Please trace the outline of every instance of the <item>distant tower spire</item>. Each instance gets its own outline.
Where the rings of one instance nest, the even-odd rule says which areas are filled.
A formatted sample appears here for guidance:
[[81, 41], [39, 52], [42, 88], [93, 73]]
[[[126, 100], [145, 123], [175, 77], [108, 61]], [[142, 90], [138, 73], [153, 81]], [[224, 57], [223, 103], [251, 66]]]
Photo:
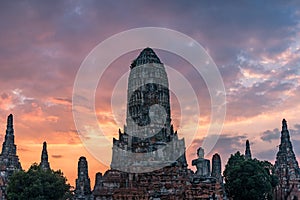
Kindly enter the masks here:
[[43, 143], [43, 148], [41, 156], [41, 159], [40, 166], [43, 168], [41, 169], [48, 170], [50, 169], [50, 165], [48, 161], [47, 145], [46, 141], [44, 142]]
[[90, 183], [90, 179], [88, 175], [88, 165], [87, 161], [85, 157], [81, 156], [79, 159], [78, 164], [78, 178], [76, 179], [75, 198], [77, 200], [86, 199], [90, 199], [91, 191]]
[[250, 145], [249, 140], [246, 140], [246, 144], [245, 157], [247, 159], [252, 159]]

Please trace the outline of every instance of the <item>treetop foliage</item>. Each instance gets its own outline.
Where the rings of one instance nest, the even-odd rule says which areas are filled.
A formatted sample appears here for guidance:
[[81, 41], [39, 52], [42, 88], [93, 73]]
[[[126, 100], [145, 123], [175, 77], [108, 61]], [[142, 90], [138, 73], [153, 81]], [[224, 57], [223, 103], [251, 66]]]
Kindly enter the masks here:
[[271, 163], [267, 161], [260, 161], [256, 159], [245, 159], [245, 156], [240, 154], [240, 152], [237, 152], [229, 158], [228, 162], [225, 167], [224, 175], [225, 181], [225, 187], [227, 195], [235, 200], [239, 200], [241, 199], [246, 200], [250, 200], [257, 199], [255, 200], [266, 199], [272, 199], [273, 191], [278, 182], [277, 177], [273, 173], [273, 167]]
[[70, 185], [66, 183], [67, 179], [63, 175], [63, 174], [60, 170], [56, 171], [42, 169], [38, 164], [34, 163], [26, 172], [24, 171], [15, 172], [9, 180], [7, 191], [7, 196], [9, 200], [22, 200], [26, 199], [37, 200], [55, 200], [66, 199], [70, 198], [71, 193], [70, 192]]

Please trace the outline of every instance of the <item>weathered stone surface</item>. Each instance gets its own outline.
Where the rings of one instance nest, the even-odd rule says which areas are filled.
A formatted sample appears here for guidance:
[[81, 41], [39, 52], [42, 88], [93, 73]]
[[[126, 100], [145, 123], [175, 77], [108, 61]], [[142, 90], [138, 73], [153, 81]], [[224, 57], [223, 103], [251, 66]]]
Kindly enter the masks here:
[[103, 176], [97, 175], [95, 187], [93, 193], [94, 199], [98, 200], [103, 199], [175, 199], [179, 200], [184, 199], [214, 199], [223, 199], [223, 189], [220, 183], [213, 181], [204, 181], [196, 183], [190, 181], [192, 175], [188, 171], [176, 166], [172, 166], [148, 173], [132, 174], [115, 170], [107, 170]]
[[153, 63], [162, 64], [160, 60], [153, 50], [152, 49], [148, 47], [149, 48], [145, 48], [140, 54], [132, 63], [130, 67], [131, 68], [133, 68], [137, 66], [149, 63]]
[[124, 134], [120, 129], [118, 139], [113, 138], [113, 152], [111, 166], [112, 169], [124, 171], [133, 173], [138, 172], [149, 172], [176, 163], [180, 165], [187, 166], [185, 155], [185, 144], [184, 139], [178, 139], [177, 133], [171, 124], [170, 100], [168, 78], [164, 66], [151, 48], [145, 48], [140, 54], [132, 63], [128, 81], [127, 100], [127, 107], [126, 126], [124, 126]]
[[88, 164], [86, 158], [82, 156], [82, 157], [79, 158], [78, 165], [78, 178], [76, 179], [75, 198], [77, 200], [88, 200], [92, 199], [91, 192], [90, 179], [88, 173]]
[[40, 167], [41, 167], [45, 170], [50, 170], [50, 165], [48, 161], [48, 156], [47, 147], [47, 143], [45, 142], [44, 141], [43, 146], [41, 157]]
[[218, 182], [220, 183], [224, 182], [222, 180], [222, 176], [221, 172], [222, 174], [221, 165], [221, 158], [219, 154], [217, 153], [213, 155], [212, 160], [212, 171], [211, 176], [217, 179]]
[[300, 199], [300, 179], [299, 166], [294, 153], [292, 144], [290, 139], [290, 135], [287, 127], [287, 123], [284, 118], [282, 122], [281, 141], [279, 146], [279, 150], [277, 154], [275, 164], [274, 166], [275, 172], [279, 179], [279, 184], [275, 191], [275, 199], [286, 199], [291, 200], [295, 198]]

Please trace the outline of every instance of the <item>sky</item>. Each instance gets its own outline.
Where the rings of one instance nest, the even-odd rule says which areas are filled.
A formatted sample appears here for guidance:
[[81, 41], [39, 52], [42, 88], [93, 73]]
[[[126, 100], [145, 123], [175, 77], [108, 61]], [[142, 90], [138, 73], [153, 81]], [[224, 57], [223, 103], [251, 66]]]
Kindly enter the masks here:
[[[300, 50], [300, 4], [296, 1], [144, 1], [105, 1], [78, 1], [74, 0], [58, 1], [4, 1], [0, 3], [0, 141], [4, 139], [7, 117], [11, 112], [14, 116], [15, 140], [17, 150], [23, 169], [27, 169], [33, 162], [39, 162], [43, 141], [47, 141], [50, 165], [54, 170], [61, 169], [73, 187], [77, 173], [77, 164], [80, 156], [86, 156], [89, 167], [89, 175], [93, 186], [96, 172], [104, 172], [110, 167], [95, 158], [87, 149], [79, 136], [73, 119], [72, 106], [73, 87], [77, 72], [87, 55], [101, 42], [113, 35], [130, 29], [144, 27], [160, 27], [175, 30], [187, 35], [201, 44], [216, 64], [223, 80], [226, 93], [226, 117], [217, 143], [205, 157], [209, 159], [217, 152], [221, 155], [223, 168], [231, 154], [237, 151], [244, 152], [246, 140], [249, 138], [253, 157], [274, 163], [280, 140], [281, 122], [284, 117], [287, 121], [296, 158], [300, 160]], [[98, 85], [95, 98], [95, 105], [97, 117], [108, 142], [118, 135], [118, 128], [122, 129], [125, 122], [125, 101], [119, 101], [111, 108], [113, 95], [126, 100], [126, 90], [127, 78], [131, 61], [137, 57], [140, 51], [132, 51], [120, 57], [109, 65]], [[154, 49], [161, 61], [183, 75], [193, 87], [198, 100], [200, 111], [198, 129], [186, 152], [188, 163], [191, 168], [191, 160], [196, 158], [196, 149], [200, 147], [210, 124], [211, 110], [210, 96], [203, 77], [196, 73], [188, 62], [169, 52]], [[184, 126], [194, 119], [192, 115], [180, 115], [180, 103], [189, 99], [188, 93], [185, 99], [179, 99], [173, 94], [171, 98], [173, 123], [181, 138], [185, 137]], [[111, 155], [111, 147], [100, 154]], [[184, 124], [178, 123], [182, 117]], [[169, 81], [174, 81], [169, 75]], [[127, 45], [125, 42], [118, 45]]]

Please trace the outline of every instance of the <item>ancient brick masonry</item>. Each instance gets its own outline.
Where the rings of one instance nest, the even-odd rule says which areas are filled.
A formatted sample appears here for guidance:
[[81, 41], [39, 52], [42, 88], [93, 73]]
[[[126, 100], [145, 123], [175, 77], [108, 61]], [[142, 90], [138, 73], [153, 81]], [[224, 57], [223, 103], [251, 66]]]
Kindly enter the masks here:
[[[215, 162], [218, 165], [212, 167], [216, 169], [216, 177], [211, 176], [208, 174], [205, 176], [201, 176], [194, 174], [191, 170], [174, 165], [168, 166], [156, 171], [145, 173], [129, 173], [111, 169], [111, 170], [106, 171], [103, 176], [102, 173], [97, 173], [95, 185], [93, 192], [94, 200], [129, 199], [163, 199], [167, 200], [172, 199], [176, 200], [188, 199], [192, 200], [197, 199], [214, 199], [218, 200], [225, 199], [223, 184], [219, 181], [223, 178], [216, 178], [222, 175], [218, 173], [221, 163], [215, 155]], [[202, 169], [196, 169], [199, 171], [205, 171]]]
[[10, 114], [7, 119], [7, 127], [4, 141], [2, 147], [2, 152], [0, 155], [0, 186], [1, 192], [0, 197], [1, 199], [5, 199], [5, 191], [8, 181], [9, 177], [16, 171], [18, 171], [22, 169], [20, 164], [19, 159], [16, 153], [16, 146], [14, 142], [14, 135], [13, 120], [13, 116], [14, 115]]
[[79, 158], [78, 165], [78, 178], [76, 179], [75, 198], [77, 200], [88, 200], [92, 199], [91, 192], [90, 179], [88, 173], [88, 164], [86, 158], [82, 156], [82, 157]]
[[297, 160], [293, 151], [293, 147], [290, 138], [290, 136], [287, 125], [287, 122], [284, 118], [282, 122], [281, 140], [274, 167], [275, 168], [275, 172], [279, 179], [279, 184], [276, 189], [275, 194], [275, 200], [283, 199], [281, 200], [287, 200], [300, 199], [300, 172]]

